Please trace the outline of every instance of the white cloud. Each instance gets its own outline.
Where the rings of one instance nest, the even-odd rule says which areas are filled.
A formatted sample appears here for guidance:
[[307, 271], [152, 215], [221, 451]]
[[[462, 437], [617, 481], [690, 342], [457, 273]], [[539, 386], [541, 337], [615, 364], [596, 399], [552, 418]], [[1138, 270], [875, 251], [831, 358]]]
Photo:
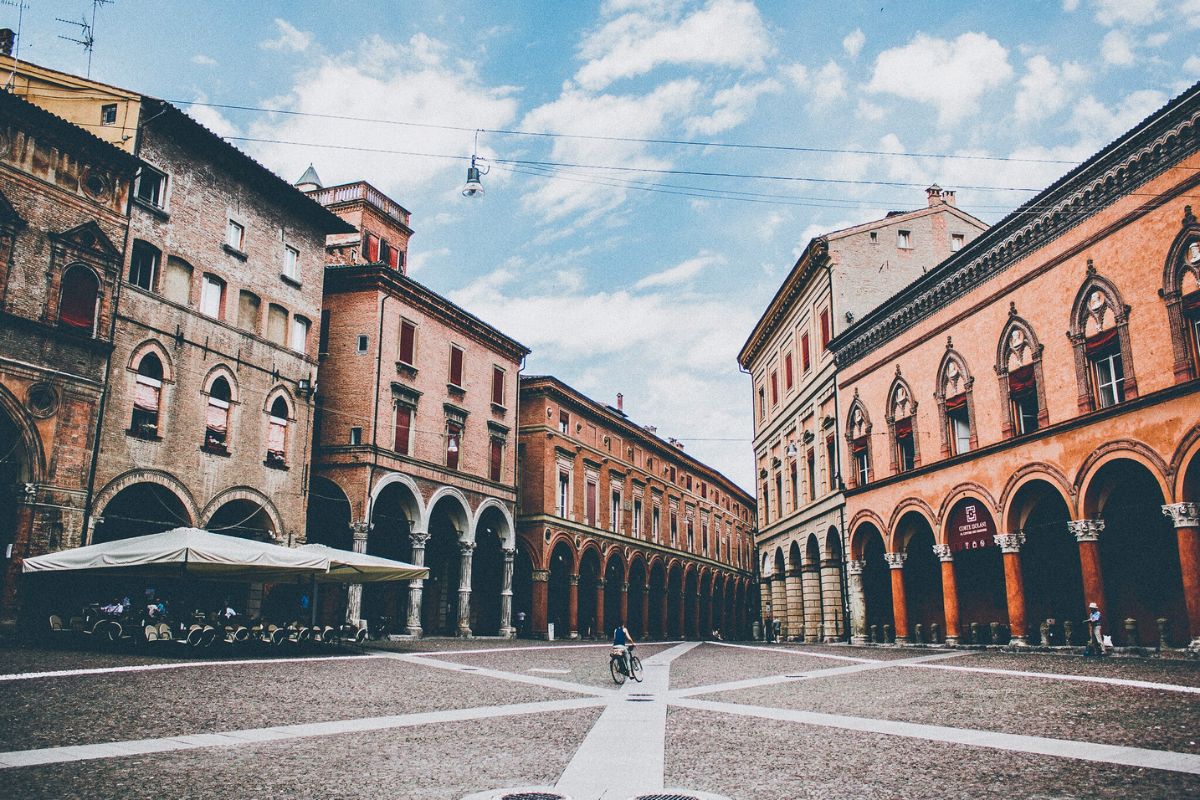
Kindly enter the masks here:
[[1092, 96], [1085, 97], [1075, 105], [1071, 126], [1075, 130], [1082, 136], [1100, 140], [1099, 143], [1104, 143], [1123, 133], [1164, 104], [1168, 98], [1164, 93], [1152, 90], [1139, 90], [1126, 95], [1120, 102], [1111, 107], [1104, 104]]
[[753, 113], [759, 97], [764, 94], [777, 93], [783, 90], [783, 86], [772, 78], [753, 84], [738, 84], [715, 93], [712, 100], [713, 111], [710, 115], [693, 117], [686, 121], [686, 129], [689, 135], [700, 134], [709, 135], [728, 130], [742, 123]]
[[262, 41], [259, 46], [264, 49], [280, 51], [302, 52], [308, 49], [314, 37], [312, 33], [301, 31], [291, 25], [286, 21], [280, 18], [275, 18], [274, 23], [280, 35], [276, 39]]
[[687, 283], [708, 267], [725, 262], [723, 258], [709, 253], [703, 252], [695, 257], [686, 260], [677, 265], [662, 271], [645, 276], [634, 284], [634, 289], [640, 290], [655, 287], [672, 286]]
[[1183, 64], [1182, 69], [1186, 74], [1194, 76], [1200, 76], [1200, 56], [1192, 55]]
[[844, 70], [836, 63], [831, 60], [813, 75], [809, 89], [814, 101], [817, 106], [827, 106], [846, 95], [845, 87], [846, 79]]
[[1142, 26], [1158, 21], [1163, 15], [1159, 0], [1094, 0], [1097, 21], [1106, 26], [1128, 25], [1135, 26]]
[[939, 124], [948, 125], [977, 112], [980, 98], [988, 91], [1006, 85], [1012, 76], [1007, 50], [998, 42], [982, 33], [963, 33], [951, 42], [918, 33], [909, 44], [882, 52], [876, 59], [873, 76], [867, 87], [869, 91], [895, 94], [900, 97], [932, 105], [939, 111]]
[[857, 28], [846, 36], [842, 42], [843, 49], [850, 58], [856, 58], [861, 51], [867, 38], [861, 29]]
[[575, 80], [586, 89], [601, 90], [617, 80], [643, 75], [664, 64], [711, 65], [756, 70], [762, 69], [765, 57], [773, 51], [771, 40], [756, 6], [746, 0], [711, 0], [706, 6], [685, 15], [674, 4], [611, 3], [604, 10], [619, 15], [585, 36], [579, 47], [580, 57], [588, 62], [577, 71]]
[[1133, 50], [1133, 44], [1128, 35], [1119, 30], [1112, 30], [1107, 33], [1101, 43], [1101, 54], [1104, 62], [1116, 66], [1132, 66], [1136, 60]]
[[1080, 0], [1063, 0], [1062, 5], [1063, 10], [1068, 13], [1076, 11], [1080, 5]]
[[449, 257], [452, 254], [449, 248], [441, 247], [430, 250], [420, 249], [410, 251], [405, 272], [409, 275], [414, 275], [425, 270], [431, 262]]
[[1148, 47], [1157, 48], [1162, 46], [1170, 40], [1171, 36], [1170, 32], [1159, 32], [1161, 33], [1152, 34], [1146, 37], [1145, 43]]
[[1026, 60], [1026, 73], [1019, 81], [1019, 90], [1015, 103], [1015, 111], [1018, 122], [1027, 123], [1043, 120], [1060, 111], [1071, 99], [1074, 88], [1088, 79], [1088, 72], [1076, 62], [1065, 62], [1060, 66], [1053, 65], [1044, 55], [1036, 55]]
[[771, 239], [783, 223], [791, 221], [791, 214], [777, 209], [769, 212], [764, 216], [759, 219], [755, 225], [755, 231], [760, 238], [765, 241]]
[[797, 88], [807, 88], [808, 82], [808, 68], [803, 64], [797, 63], [783, 67], [781, 71]]
[[[233, 122], [222, 115], [219, 110], [211, 106], [199, 105], [185, 106], [186, 113], [198, 122], [219, 136], [224, 137], [236, 136], [241, 133]], [[205, 95], [198, 96], [196, 101], [202, 103], [207, 101]]]
[[210, 56], [203, 54], [197, 54], [192, 57], [192, 63], [203, 66], [215, 66], [219, 63]]
[[885, 117], [886, 113], [885, 109], [864, 99], [859, 99], [856, 111], [856, 115], [860, 118], [869, 121], [876, 122], [881, 120]]
[[1185, 20], [1188, 27], [1192, 29], [1200, 28], [1200, 0], [1181, 0], [1177, 16], [1181, 19]]

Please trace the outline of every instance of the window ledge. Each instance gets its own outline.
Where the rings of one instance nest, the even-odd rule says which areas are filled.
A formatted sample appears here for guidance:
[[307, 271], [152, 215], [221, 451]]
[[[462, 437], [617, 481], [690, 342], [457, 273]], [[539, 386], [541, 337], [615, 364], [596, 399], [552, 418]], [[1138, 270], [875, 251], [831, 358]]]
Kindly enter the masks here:
[[162, 438], [156, 434], [150, 434], [131, 428], [125, 431], [126, 435], [130, 437], [146, 441], [153, 441], [155, 442], [162, 441]]
[[268, 460], [263, 460], [263, 465], [269, 468], [288, 472], [289, 468], [285, 463]]
[[199, 448], [202, 452], [221, 457], [230, 457], [231, 453], [227, 448], [222, 445], [211, 445], [205, 444]]
[[280, 272], [280, 277], [283, 282], [294, 287], [298, 288], [302, 286], [301, 280], [285, 273]]
[[493, 402], [491, 404], [491, 408], [494, 414], [501, 417], [505, 416], [507, 411], [507, 407], [501, 404]]
[[464, 387], [451, 383], [447, 383], [447, 391], [453, 396], [460, 398], [464, 397], [466, 392]]
[[135, 195], [133, 199], [135, 205], [163, 222], [169, 221], [171, 215], [165, 209], [150, 202], [139, 198]]
[[415, 366], [403, 361], [395, 361], [396, 373], [408, 376], [410, 379], [416, 377], [419, 371]]
[[222, 249], [227, 253], [242, 261], [248, 260], [248, 253], [233, 247], [228, 244], [223, 242], [222, 245]]

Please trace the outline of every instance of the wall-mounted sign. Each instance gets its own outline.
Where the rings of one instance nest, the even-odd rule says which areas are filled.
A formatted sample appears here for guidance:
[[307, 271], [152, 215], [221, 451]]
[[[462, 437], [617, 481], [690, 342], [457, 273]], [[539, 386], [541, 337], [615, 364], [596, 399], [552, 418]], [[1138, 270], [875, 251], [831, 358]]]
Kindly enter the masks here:
[[967, 498], [956, 503], [949, 516], [947, 535], [952, 552], [977, 549], [994, 546], [993, 536], [997, 533], [994, 521], [986, 506], [980, 501]]

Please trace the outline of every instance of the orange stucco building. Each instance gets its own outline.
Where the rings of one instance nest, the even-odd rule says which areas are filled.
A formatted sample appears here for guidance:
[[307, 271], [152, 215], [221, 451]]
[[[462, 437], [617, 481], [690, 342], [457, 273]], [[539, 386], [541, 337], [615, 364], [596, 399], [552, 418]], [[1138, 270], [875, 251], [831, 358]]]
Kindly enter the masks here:
[[1200, 397], [1200, 227], [1193, 209], [1200, 209], [1200, 89], [1198, 84], [1026, 203], [988, 231], [831, 342], [839, 368], [838, 389], [843, 415], [852, 634], [857, 639], [937, 642], [1082, 644], [1087, 603], [1097, 602], [1116, 644], [1181, 646], [1200, 642]]

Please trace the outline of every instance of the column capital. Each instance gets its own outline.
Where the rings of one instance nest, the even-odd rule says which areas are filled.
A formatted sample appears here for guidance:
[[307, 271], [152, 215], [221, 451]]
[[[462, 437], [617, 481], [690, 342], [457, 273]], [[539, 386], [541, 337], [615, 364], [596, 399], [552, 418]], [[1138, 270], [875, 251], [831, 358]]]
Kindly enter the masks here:
[[532, 580], [536, 582], [547, 582], [549, 578], [550, 572], [549, 570], [535, 570], [532, 571]]
[[1100, 534], [1105, 529], [1105, 522], [1101, 519], [1085, 519], [1081, 520], [1072, 520], [1067, 522], [1068, 528], [1075, 538], [1077, 542], [1093, 542], [1098, 541]]
[[510, 562], [514, 560], [516, 552], [516, 547], [512, 548], [504, 548], [502, 551], [506, 562]]
[[372, 523], [365, 521], [351, 522], [349, 526], [351, 529], [354, 540], [366, 540], [370, 531], [373, 527]]
[[1162, 512], [1165, 516], [1169, 517], [1176, 528], [1200, 527], [1200, 503], [1190, 502], [1181, 502], [1162, 506]]
[[903, 552], [889, 552], [884, 554], [885, 559], [891, 569], [896, 570], [902, 569], [906, 558], [907, 554]]
[[578, 586], [580, 578], [579, 574], [571, 574], [568, 576], [569, 586]]
[[414, 547], [425, 547], [430, 537], [430, 533], [423, 531], [418, 531], [414, 530], [409, 533], [410, 544]]
[[476, 543], [473, 541], [459, 541], [458, 544], [461, 552], [464, 556], [470, 554], [476, 547]]
[[597, 588], [603, 588], [606, 586], [606, 582], [604, 578], [598, 578], [596, 581]]
[[939, 544], [932, 545], [933, 552], [940, 562], [953, 562], [953, 553], [949, 544]]
[[628, 581], [621, 583], [621, 590], [623, 593], [627, 593], [630, 587], [630, 583]]
[[992, 537], [993, 539], [1000, 548], [1002, 553], [1019, 553], [1021, 547], [1024, 543], [1026, 538], [1023, 532], [1018, 531], [1014, 533], [999, 534]]
[[861, 575], [863, 572], [865, 564], [865, 560], [848, 560], [846, 563], [847, 573], [850, 575]]

